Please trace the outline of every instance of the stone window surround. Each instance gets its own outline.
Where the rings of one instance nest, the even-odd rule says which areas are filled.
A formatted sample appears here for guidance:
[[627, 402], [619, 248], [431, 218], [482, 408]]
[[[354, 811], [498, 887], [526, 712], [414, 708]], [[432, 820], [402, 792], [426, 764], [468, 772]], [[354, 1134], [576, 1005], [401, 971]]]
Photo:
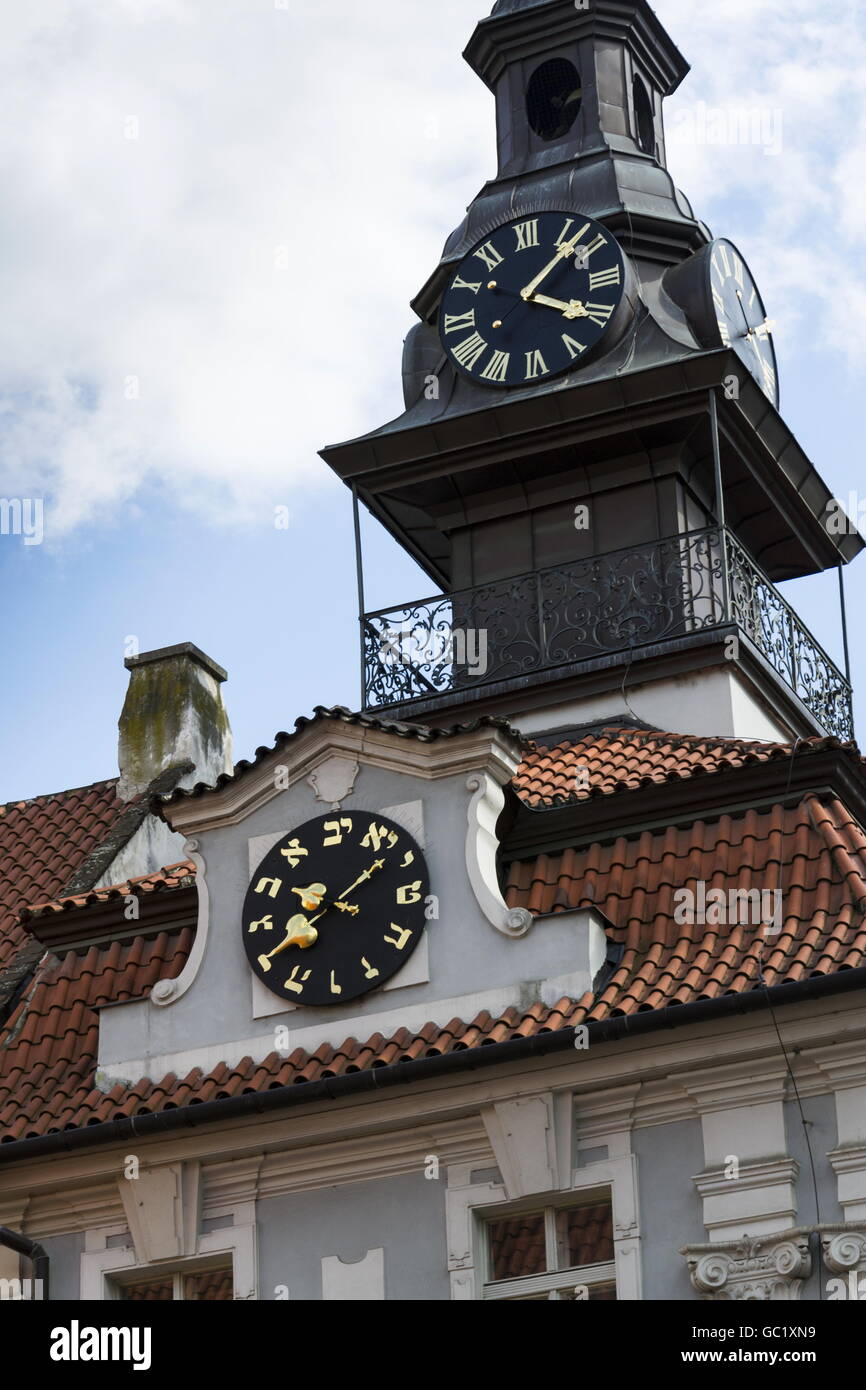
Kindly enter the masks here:
[[572, 1172], [570, 1187], [509, 1201], [503, 1184], [489, 1181], [472, 1183], [468, 1165], [461, 1165], [449, 1173], [449, 1185], [446, 1195], [446, 1214], [448, 1237], [448, 1259], [452, 1300], [481, 1300], [483, 1296], [482, 1280], [485, 1266], [484, 1222], [491, 1217], [563, 1204], [570, 1198], [601, 1189], [609, 1191], [613, 1206], [616, 1289], [618, 1301], [639, 1301], [642, 1296], [638, 1217], [636, 1156], [629, 1154], [591, 1163]]
[[217, 1230], [198, 1238], [196, 1256], [144, 1264], [139, 1264], [131, 1238], [128, 1246], [108, 1247], [108, 1240], [127, 1233], [124, 1227], [103, 1229], [88, 1236], [88, 1248], [81, 1256], [80, 1301], [109, 1301], [119, 1299], [119, 1286], [111, 1277], [119, 1273], [135, 1273], [144, 1279], [163, 1273], [193, 1273], [219, 1256], [231, 1262], [233, 1271], [234, 1301], [251, 1300], [257, 1298], [256, 1229], [254, 1225], [239, 1225]]
[[[578, 1285], [586, 1285], [590, 1288], [616, 1282], [615, 1261], [606, 1261], [584, 1266], [567, 1266], [563, 1269], [550, 1267], [544, 1273], [521, 1276], [506, 1276], [497, 1280], [481, 1278], [481, 1297], [490, 1301], [508, 1300], [556, 1291], [572, 1290]], [[543, 1199], [527, 1198], [515, 1203], [508, 1203], [508, 1211], [496, 1210], [475, 1213], [479, 1251], [478, 1267], [483, 1274], [491, 1275], [489, 1256], [485, 1237], [487, 1228], [491, 1222], [531, 1212], [543, 1214], [546, 1250], [549, 1256], [554, 1250], [556, 1241], [555, 1219], [557, 1212], [571, 1210], [586, 1200], [612, 1203], [612, 1193], [608, 1186], [587, 1193], [582, 1197], [571, 1192], [559, 1193], [555, 1201], [547, 1202]]]

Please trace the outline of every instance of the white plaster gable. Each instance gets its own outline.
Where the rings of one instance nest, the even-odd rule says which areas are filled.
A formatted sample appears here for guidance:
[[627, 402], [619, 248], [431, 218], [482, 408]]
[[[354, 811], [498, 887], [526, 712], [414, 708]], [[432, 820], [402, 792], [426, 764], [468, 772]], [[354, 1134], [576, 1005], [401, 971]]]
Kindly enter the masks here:
[[[506, 727], [482, 724], [453, 735], [424, 738], [335, 718], [318, 720], [275, 753], [213, 793], [178, 799], [165, 809], [172, 827], [192, 835], [184, 850], [196, 863], [199, 910], [196, 943], [179, 978], [157, 982], [149, 999], [111, 1006], [100, 1011], [99, 1084], [105, 1086], [217, 1066], [331, 1044], [435, 1024], [443, 1026], [456, 1016], [470, 1020], [483, 1010], [495, 1015], [541, 1000], [552, 1005], [564, 996], [579, 998], [590, 990], [607, 953], [603, 920], [591, 908], [535, 920], [529, 912], [510, 912], [501, 896], [496, 863], [496, 824], [504, 788], [519, 764], [522, 745]], [[341, 795], [343, 816], [384, 814], [406, 827], [424, 848], [430, 877], [430, 916], [421, 944], [389, 985], [348, 1003], [314, 1007], [287, 1001], [252, 979], [241, 935], [242, 908], [252, 871], [276, 841], [294, 827], [323, 814], [321, 796]]]

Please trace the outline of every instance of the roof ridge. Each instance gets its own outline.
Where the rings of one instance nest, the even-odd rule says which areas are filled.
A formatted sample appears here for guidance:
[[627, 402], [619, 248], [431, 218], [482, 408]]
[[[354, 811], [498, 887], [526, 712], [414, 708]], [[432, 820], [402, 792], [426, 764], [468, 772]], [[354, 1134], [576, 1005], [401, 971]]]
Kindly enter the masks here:
[[[655, 742], [661, 740], [674, 740], [679, 742], [704, 745], [721, 743], [749, 747], [772, 748], [794, 748], [794, 742], [752, 739], [741, 736], [727, 735], [701, 735], [659, 730], [641, 730], [629, 725], [609, 725], [602, 728], [600, 732], [605, 733], [607, 729], [630, 733], [634, 739], [644, 742]], [[817, 735], [800, 741], [800, 746], [818, 741], [824, 742], [824, 736]]]
[[474, 732], [482, 728], [501, 729], [524, 747], [529, 747], [532, 741], [517, 729], [504, 716], [483, 714], [465, 722], [446, 726], [433, 726], [381, 718], [373, 711], [354, 712], [347, 707], [315, 705], [312, 716], [298, 716], [291, 732], [284, 730], [275, 733], [272, 746], [259, 746], [251, 759], [242, 759], [235, 763], [231, 773], [222, 773], [211, 783], [198, 782], [190, 788], [177, 788], [170, 792], [154, 795], [152, 799], [155, 812], [160, 815], [163, 807], [216, 792], [234, 783], [316, 724], [328, 720], [354, 725], [428, 743]]
[[109, 899], [114, 895], [123, 896], [122, 890], [129, 890], [135, 895], [134, 890], [151, 883], [154, 888], [175, 888], [183, 886], [183, 879], [194, 878], [197, 872], [195, 863], [188, 858], [131, 878], [126, 878], [113, 883], [82, 890], [76, 893], [67, 893], [32, 904], [26, 904], [19, 909], [19, 921], [25, 922], [36, 916], [47, 915], [49, 911], [54, 912], [70, 911], [73, 904], [83, 908]]
[[797, 745], [793, 742], [751, 739], [728, 735], [699, 735], [662, 731], [637, 730], [634, 726], [613, 724], [598, 727], [594, 733], [588, 733], [577, 738], [566, 738], [555, 744], [540, 744], [533, 742], [533, 751], [549, 754], [567, 747], [573, 751], [585, 744], [597, 744], [609, 734], [615, 734], [626, 741], [646, 746], [669, 742], [681, 745], [700, 747], [721, 745], [732, 748], [755, 750], [781, 750], [790, 753], [796, 745], [798, 749], [833, 742], [844, 748], [853, 749], [854, 745], [842, 743], [827, 736], [817, 735], [799, 741]]
[[109, 778], [99, 779], [89, 784], [49, 793], [39, 794], [33, 797], [13, 799], [6, 802], [0, 803], [0, 815], [4, 814], [9, 811], [77, 795], [112, 785], [116, 786], [120, 779], [119, 774]]

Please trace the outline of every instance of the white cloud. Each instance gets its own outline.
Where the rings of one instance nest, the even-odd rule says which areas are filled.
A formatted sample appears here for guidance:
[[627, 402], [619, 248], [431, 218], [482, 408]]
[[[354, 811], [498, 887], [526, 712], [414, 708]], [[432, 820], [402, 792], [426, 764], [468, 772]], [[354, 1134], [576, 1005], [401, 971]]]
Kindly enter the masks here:
[[[400, 409], [400, 343], [412, 320], [408, 304], [436, 263], [442, 244], [495, 164], [492, 100], [459, 55], [487, 0], [290, 0], [286, 10], [267, 0], [33, 0], [3, 13], [0, 284], [4, 331], [0, 336], [0, 494], [52, 495], [54, 533], [108, 515], [150, 482], [212, 518], [243, 516], [316, 486], [323, 475], [315, 448], [369, 428]], [[778, 158], [750, 145], [712, 148], [671, 140], [672, 172], [705, 218], [737, 198], [749, 199], [742, 237], [727, 225], [713, 229], [740, 240], [778, 319], [794, 320], [817, 285], [811, 308], [830, 347], [863, 364], [863, 334], [841, 343], [831, 287], [844, 283], [849, 304], [865, 298], [866, 44], [851, 10], [823, 0], [738, 0], [697, 8], [692, 0], [658, 0], [659, 15], [695, 66], [669, 114], [698, 104], [780, 109], [785, 142]]]
[[54, 531], [106, 513], [148, 480], [170, 488], [184, 504], [233, 518], [315, 484], [324, 472], [315, 448], [370, 427], [372, 398], [400, 410], [400, 345], [412, 317], [407, 303], [434, 267], [445, 237], [494, 161], [488, 97], [458, 56], [468, 7], [458, 0], [430, 9], [398, 0], [361, 7], [352, 0], [293, 0], [285, 12], [266, 0], [38, 1], [16, 13], [7, 30], [0, 77], [6, 113], [0, 125], [0, 153], [6, 213], [0, 258], [0, 297], [7, 329], [0, 342], [0, 387], [6, 400], [0, 490], [55, 495]]
[[[840, 4], [811, 0], [731, 0], [723, 5], [695, 7], [690, 0], [658, 0], [657, 11], [693, 65], [693, 71], [668, 106], [669, 160], [674, 177], [715, 233], [739, 241], [764, 291], [770, 313], [784, 334], [806, 321], [810, 330], [798, 345], [840, 354], [850, 371], [866, 366], [866, 335], [858, 330], [840, 334], [839, 301], [861, 302], [866, 295], [866, 184], [866, 35], [856, 0]], [[690, 140], [699, 103], [713, 111], [762, 113], [769, 129], [781, 129], [781, 150], [768, 156], [760, 144], [699, 144]], [[713, 222], [720, 209], [741, 206], [741, 231]]]

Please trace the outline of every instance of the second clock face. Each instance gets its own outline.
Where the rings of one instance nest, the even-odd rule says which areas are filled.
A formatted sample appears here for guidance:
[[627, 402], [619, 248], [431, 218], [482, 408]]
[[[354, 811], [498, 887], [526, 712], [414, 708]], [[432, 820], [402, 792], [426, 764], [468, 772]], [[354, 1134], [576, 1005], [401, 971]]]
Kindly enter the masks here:
[[497, 229], [465, 257], [443, 295], [439, 326], [443, 346], [457, 369], [483, 386], [498, 387], [530, 386], [579, 366], [610, 329], [624, 293], [625, 265], [622, 250], [610, 232], [595, 220], [563, 212], [542, 212], [522, 217]]
[[429, 885], [424, 856], [414, 839], [401, 827], [383, 815], [334, 813], [311, 821], [287, 833], [263, 859], [251, 881], [242, 913], [244, 945], [251, 968], [272, 992], [288, 1003], [319, 1006], [346, 1003], [381, 986], [403, 966], [418, 944], [426, 923], [425, 911]]
[[769, 320], [758, 288], [745, 262], [731, 241], [720, 239], [713, 242], [709, 248], [709, 285], [720, 339], [724, 346], [733, 348], [771, 401], [778, 407], [779, 397], [776, 357]]

